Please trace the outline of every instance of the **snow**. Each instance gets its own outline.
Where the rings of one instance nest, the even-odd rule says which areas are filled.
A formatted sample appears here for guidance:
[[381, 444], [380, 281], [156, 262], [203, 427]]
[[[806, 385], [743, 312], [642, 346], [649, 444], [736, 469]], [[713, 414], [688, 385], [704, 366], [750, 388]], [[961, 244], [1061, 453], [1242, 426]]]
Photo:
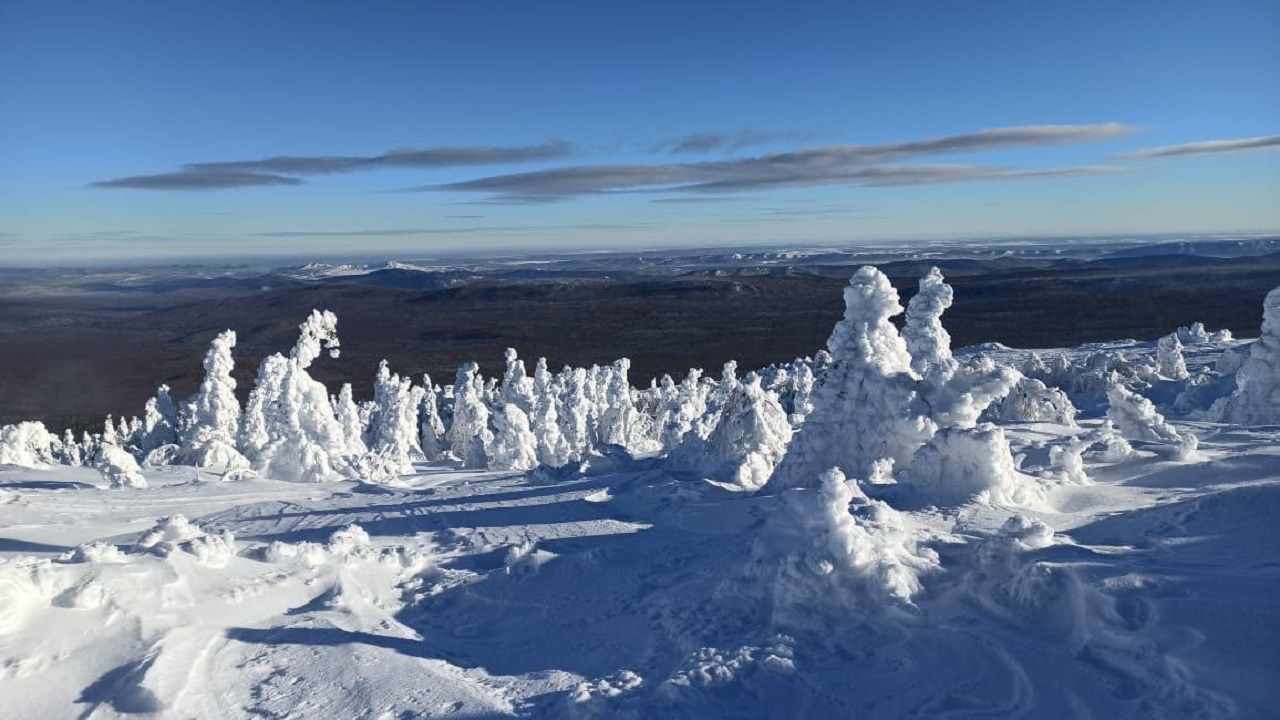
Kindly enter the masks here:
[[[641, 389], [630, 386], [627, 361], [551, 373], [540, 360], [531, 377], [511, 351], [499, 383], [468, 362], [445, 390], [379, 368], [375, 401], [358, 403], [347, 385], [333, 395], [306, 370], [336, 343], [336, 317], [318, 311], [304, 322], [295, 351], [266, 358], [242, 416], [229, 383], [234, 335], [215, 338], [198, 395], [170, 411], [163, 387], [138, 419], [121, 419], [80, 441], [27, 422], [0, 431], [0, 717], [460, 717], [614, 718], [805, 717], [1266, 718], [1280, 705], [1275, 650], [1280, 642], [1280, 429], [1270, 420], [1268, 382], [1280, 303], [1268, 298], [1262, 339], [1249, 345], [1193, 327], [1159, 343], [1120, 342], [1036, 352], [992, 346], [952, 350], [942, 316], [952, 296], [940, 273], [925, 276], [900, 333], [890, 319], [904, 310], [887, 278], [868, 267], [855, 275], [826, 354], [749, 372], [730, 363], [715, 382], [697, 371]], [[1224, 355], [1250, 353], [1236, 374]], [[258, 474], [244, 472], [230, 451], [251, 460]], [[216, 443], [229, 453], [192, 453]]]

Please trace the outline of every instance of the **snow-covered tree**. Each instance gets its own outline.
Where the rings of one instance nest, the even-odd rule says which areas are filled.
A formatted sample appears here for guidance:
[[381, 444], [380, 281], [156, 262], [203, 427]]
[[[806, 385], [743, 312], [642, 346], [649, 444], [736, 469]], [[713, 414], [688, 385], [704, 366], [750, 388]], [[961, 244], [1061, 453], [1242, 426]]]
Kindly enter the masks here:
[[768, 484], [774, 490], [814, 485], [822, 472], [834, 467], [865, 477], [879, 458], [891, 458], [902, 466], [936, 429], [931, 420], [914, 409], [917, 381], [906, 344], [890, 319], [903, 311], [898, 295], [886, 276], [874, 267], [867, 266], [857, 270], [844, 292], [846, 307], [843, 319], [837, 323], [827, 345], [833, 361], [813, 396], [814, 409], [793, 438], [790, 449]]
[[702, 371], [698, 369], [690, 369], [687, 375], [676, 388], [673, 406], [666, 414], [658, 437], [664, 452], [671, 452], [682, 443], [686, 435], [693, 429], [696, 422], [707, 412], [708, 386], [702, 382]]
[[1189, 376], [1182, 351], [1183, 347], [1176, 332], [1159, 338], [1157, 345], [1157, 372], [1162, 376], [1169, 379], [1180, 380], [1185, 379]]
[[582, 460], [595, 449], [595, 422], [596, 412], [594, 404], [589, 394], [590, 382], [588, 371], [582, 368], [565, 368], [561, 376], [564, 380], [559, 417], [561, 434], [569, 450], [570, 461]]
[[489, 449], [494, 439], [489, 427], [490, 411], [484, 400], [484, 381], [478, 374], [478, 364], [469, 360], [458, 368], [454, 388], [453, 421], [447, 435], [450, 451], [457, 458], [462, 461], [464, 467], [483, 469], [489, 465]]
[[943, 382], [954, 374], [957, 364], [952, 355], [950, 345], [950, 336], [941, 322], [942, 315], [953, 303], [953, 288], [944, 282], [943, 274], [934, 266], [919, 282], [919, 288], [908, 304], [902, 335], [911, 359], [911, 369], [923, 379]]
[[513, 348], [508, 348], [505, 353], [505, 371], [498, 399], [496, 405], [513, 404], [527, 414], [532, 412], [535, 391], [533, 378], [528, 377], [524, 363], [518, 356], [517, 351]]
[[344, 382], [337, 396], [331, 399], [335, 409], [335, 415], [343, 430], [343, 434], [346, 446], [349, 453], [357, 456], [365, 454], [368, 450], [367, 446], [364, 441], [365, 425], [361, 417], [359, 406], [354, 400], [352, 385]]
[[1004, 398], [992, 405], [986, 417], [1002, 422], [1036, 422], [1053, 423], [1070, 426], [1075, 426], [1077, 410], [1065, 393], [1056, 388], [1049, 388], [1040, 380], [1028, 377], [1022, 377]]
[[556, 380], [548, 371], [545, 358], [539, 358], [533, 379], [534, 401], [532, 413], [529, 419], [531, 431], [536, 439], [537, 449], [537, 457], [539, 464], [551, 467], [561, 467], [572, 460], [572, 451], [560, 428], [560, 389]]
[[604, 444], [616, 445], [633, 451], [642, 442], [645, 431], [641, 414], [637, 411], [631, 395], [632, 390], [628, 376], [630, 361], [627, 357], [614, 362], [613, 366], [608, 370], [607, 379], [604, 384], [603, 405], [598, 422], [599, 441]]
[[538, 467], [538, 441], [530, 429], [528, 418], [524, 411], [514, 403], [500, 405], [494, 415], [495, 432], [490, 454], [489, 469], [526, 471]]
[[1174, 458], [1183, 461], [1193, 459], [1199, 442], [1194, 434], [1180, 432], [1170, 424], [1148, 399], [1130, 391], [1118, 383], [1113, 383], [1107, 392], [1108, 403], [1107, 418], [1126, 439], [1160, 443], [1174, 447]]
[[122, 489], [126, 488], [145, 489], [150, 487], [137, 462], [132, 455], [114, 443], [104, 443], [100, 448], [98, 457], [95, 463], [104, 480], [108, 481], [112, 489]]
[[310, 376], [306, 369], [327, 349], [331, 357], [336, 357], [339, 351], [336, 316], [332, 312], [315, 310], [300, 326], [300, 338], [287, 359], [277, 354], [265, 359], [260, 366], [257, 382], [251, 395], [242, 436], [254, 470], [260, 474], [281, 479], [314, 482], [340, 479], [354, 472], [348, 450], [343, 426], [338, 420], [326, 388]]
[[418, 413], [419, 421], [419, 441], [425, 458], [430, 461], [438, 460], [445, 451], [446, 429], [439, 408], [439, 397], [437, 388], [433, 384], [430, 375], [424, 373], [422, 391], [420, 397]]
[[423, 461], [425, 457], [419, 444], [420, 430], [418, 412], [420, 398], [414, 396], [411, 380], [391, 373], [387, 363], [384, 359], [379, 367], [374, 386], [374, 400], [375, 408], [368, 430], [367, 445], [370, 452], [381, 456], [383, 469], [392, 469], [397, 474], [413, 472], [413, 463]]
[[142, 419], [143, 423], [139, 437], [139, 449], [144, 455], [164, 445], [175, 444], [179, 441], [177, 430], [179, 422], [177, 408], [169, 393], [169, 386], [162, 384], [157, 390], [156, 395], [147, 401]]
[[42, 422], [23, 422], [17, 424], [0, 427], [0, 465], [10, 464], [25, 467], [42, 467], [54, 464], [58, 461], [57, 454], [61, 444], [57, 437], [48, 431]]
[[669, 466], [677, 469], [694, 471], [742, 490], [755, 491], [763, 487], [785, 454], [792, 435], [791, 426], [776, 394], [762, 389], [758, 375], [751, 374], [724, 405], [714, 428], [705, 440], [692, 433], [686, 434], [684, 443], [670, 455]]
[[1017, 471], [1007, 439], [1002, 429], [985, 423], [974, 428], [943, 428], [914, 455], [905, 474], [905, 481], [917, 490], [921, 503], [942, 506], [951, 506], [974, 500], [980, 500], [1002, 504], [1033, 504], [1042, 499], [1043, 494], [1033, 479], [1023, 476]]
[[1236, 373], [1236, 389], [1232, 395], [1215, 404], [1210, 413], [1211, 417], [1222, 422], [1250, 425], [1280, 424], [1280, 286], [1268, 293], [1264, 301], [1263, 318], [1260, 337], [1251, 344], [1248, 358]]
[[235, 395], [236, 382], [232, 375], [234, 364], [232, 352], [237, 340], [235, 331], [226, 330], [214, 338], [204, 360], [205, 376], [196, 395], [186, 402], [179, 422], [178, 433], [184, 461], [199, 467], [217, 468], [231, 470], [248, 467], [247, 459], [236, 448], [241, 415], [241, 407]]

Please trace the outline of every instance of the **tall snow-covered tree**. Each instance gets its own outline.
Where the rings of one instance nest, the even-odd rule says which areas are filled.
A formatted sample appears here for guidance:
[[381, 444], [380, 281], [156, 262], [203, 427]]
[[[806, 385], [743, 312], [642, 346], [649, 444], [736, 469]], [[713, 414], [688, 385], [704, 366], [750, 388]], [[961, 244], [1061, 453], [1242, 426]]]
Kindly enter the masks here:
[[375, 379], [374, 390], [375, 410], [370, 423], [367, 444], [370, 452], [383, 457], [383, 467], [398, 473], [408, 473], [413, 471], [413, 462], [425, 460], [419, 441], [418, 405], [420, 400], [413, 395], [411, 380], [390, 372], [387, 362], [383, 359]]
[[490, 448], [494, 438], [489, 426], [491, 412], [485, 401], [485, 391], [484, 380], [478, 374], [478, 364], [469, 360], [458, 368], [454, 388], [453, 421], [447, 436], [450, 452], [463, 463], [463, 467], [483, 469], [488, 466]]
[[143, 424], [139, 440], [139, 449], [144, 455], [164, 445], [174, 444], [178, 442], [178, 412], [176, 406], [169, 393], [169, 386], [162, 384], [157, 390], [156, 395], [147, 401], [144, 411]]
[[237, 341], [235, 331], [226, 330], [214, 338], [204, 360], [205, 376], [197, 393], [185, 403], [179, 422], [178, 433], [184, 461], [197, 466], [227, 470], [241, 469], [248, 466], [247, 460], [237, 449], [237, 438], [241, 415], [241, 407], [235, 395], [236, 382], [232, 375], [234, 364], [232, 353]]
[[519, 359], [517, 352], [514, 348], [508, 348], [505, 353], [505, 372], [496, 405], [509, 404], [514, 404], [521, 410], [527, 414], [531, 413], [533, 408], [535, 391], [535, 381], [527, 375], [526, 369], [523, 360]]
[[495, 430], [489, 465], [490, 469], [525, 471], [530, 470], [538, 465], [537, 440], [530, 429], [527, 415], [515, 402], [500, 405], [494, 415]]
[[446, 450], [445, 445], [446, 428], [439, 409], [439, 391], [434, 385], [429, 374], [424, 374], [422, 390], [419, 407], [419, 430], [420, 446], [427, 460], [433, 461], [438, 460]]
[[931, 421], [914, 410], [917, 377], [911, 367], [912, 355], [890, 319], [903, 311], [897, 293], [886, 276], [874, 267], [867, 266], [857, 270], [844, 292], [846, 307], [843, 319], [837, 323], [827, 345], [833, 360], [813, 398], [814, 409], [793, 439], [789, 450], [768, 484], [772, 490], [815, 485], [822, 473], [835, 466], [855, 476], [868, 477], [876, 460], [889, 457], [902, 466], [936, 429]]
[[246, 419], [245, 448], [251, 455], [253, 469], [260, 474], [281, 479], [314, 482], [339, 479], [354, 472], [343, 427], [339, 422], [325, 386], [309, 376], [308, 368], [326, 349], [332, 358], [338, 355], [337, 318], [332, 312], [315, 310], [300, 326], [300, 338], [287, 359], [277, 354], [265, 359], [259, 369], [258, 379], [251, 396]]
[[355, 456], [363, 455], [369, 450], [364, 440], [365, 424], [361, 416], [359, 407], [354, 399], [352, 385], [348, 383], [344, 383], [336, 397], [331, 399], [335, 409], [335, 415], [343, 429], [343, 433], [348, 453]]

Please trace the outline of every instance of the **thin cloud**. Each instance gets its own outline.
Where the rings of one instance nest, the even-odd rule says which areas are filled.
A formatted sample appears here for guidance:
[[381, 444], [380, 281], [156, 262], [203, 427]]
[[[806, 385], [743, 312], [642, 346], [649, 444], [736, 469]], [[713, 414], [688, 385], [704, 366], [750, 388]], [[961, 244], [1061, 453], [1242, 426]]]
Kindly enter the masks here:
[[1114, 167], [1087, 167], [1032, 170], [958, 164], [890, 164], [925, 156], [959, 154], [1025, 147], [1106, 140], [1135, 130], [1118, 122], [1095, 125], [1046, 125], [994, 129], [915, 141], [869, 145], [829, 145], [739, 159], [690, 163], [583, 165], [500, 175], [408, 189], [414, 191], [484, 192], [492, 194], [494, 201], [527, 202], [537, 198], [552, 200], [595, 194], [624, 192], [727, 193], [778, 188], [837, 184], [896, 185], [1112, 173], [1122, 171]]
[[813, 137], [811, 133], [782, 133], [768, 132], [751, 129], [744, 129], [734, 133], [701, 132], [666, 140], [655, 146], [654, 151], [676, 154], [697, 153], [705, 153], [717, 150], [737, 150], [751, 146], [779, 142], [808, 140]]
[[186, 170], [176, 172], [148, 175], [124, 177], [91, 183], [90, 187], [110, 189], [171, 190], [186, 191], [198, 191], [270, 186], [291, 186], [303, 184], [300, 178], [260, 172], [206, 172]]
[[210, 190], [278, 185], [299, 185], [304, 182], [297, 175], [323, 175], [384, 169], [425, 169], [488, 165], [516, 164], [567, 157], [573, 153], [573, 147], [567, 142], [556, 140], [538, 145], [509, 147], [446, 147], [422, 149], [400, 149], [369, 156], [277, 156], [254, 160], [187, 163], [178, 171], [150, 175], [130, 176], [91, 183], [89, 187], [102, 188], [158, 190]]
[[1143, 149], [1120, 153], [1117, 157], [1130, 158], [1149, 158], [1191, 155], [1229, 153], [1268, 149], [1280, 147], [1280, 135], [1272, 135], [1237, 139], [1215, 140], [1202, 141], [1176, 145]]

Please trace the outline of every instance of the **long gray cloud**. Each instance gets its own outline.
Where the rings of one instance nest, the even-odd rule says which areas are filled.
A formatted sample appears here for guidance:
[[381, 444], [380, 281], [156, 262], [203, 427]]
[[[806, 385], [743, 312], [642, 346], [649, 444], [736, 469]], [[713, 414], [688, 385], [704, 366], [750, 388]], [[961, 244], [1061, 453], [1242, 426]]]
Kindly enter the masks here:
[[304, 182], [298, 178], [276, 174], [257, 172], [204, 172], [188, 170], [182, 170], [174, 172], [150, 175], [124, 177], [92, 183], [91, 187], [115, 189], [169, 190], [201, 191], [251, 187], [300, 185]]
[[573, 147], [565, 141], [550, 141], [539, 145], [508, 147], [445, 147], [422, 149], [401, 149], [371, 156], [277, 156], [254, 160], [187, 163], [178, 171], [156, 174], [124, 177], [91, 183], [91, 187], [160, 190], [207, 190], [276, 185], [300, 185], [303, 181], [296, 175], [322, 175], [383, 169], [424, 169], [488, 165], [512, 164], [562, 158], [572, 154]]
[[455, 228], [400, 228], [378, 229], [326, 230], [291, 230], [253, 233], [253, 237], [284, 238], [363, 237], [405, 237], [427, 235], [440, 235], [505, 232], [554, 231], [575, 229], [596, 230], [640, 229], [651, 226], [646, 223], [585, 223], [579, 224], [466, 226]]
[[1146, 158], [1239, 152], [1280, 147], [1280, 135], [1272, 135], [1237, 139], [1215, 140], [1202, 141], [1176, 145], [1143, 149], [1120, 153], [1118, 157], [1131, 158]]
[[457, 182], [416, 187], [409, 191], [459, 191], [491, 193], [495, 200], [527, 201], [531, 198], [558, 199], [598, 193], [647, 191], [698, 192], [731, 192], [833, 184], [898, 185], [979, 180], [1061, 176], [1119, 172], [1119, 168], [1098, 166], [1036, 170], [961, 164], [890, 164], [923, 156], [957, 154], [1076, 142], [1101, 141], [1133, 131], [1133, 127], [1118, 123], [1092, 125], [1050, 125], [1002, 128], [914, 141], [871, 145], [831, 145], [733, 160], [689, 163], [585, 165], [492, 176]]

